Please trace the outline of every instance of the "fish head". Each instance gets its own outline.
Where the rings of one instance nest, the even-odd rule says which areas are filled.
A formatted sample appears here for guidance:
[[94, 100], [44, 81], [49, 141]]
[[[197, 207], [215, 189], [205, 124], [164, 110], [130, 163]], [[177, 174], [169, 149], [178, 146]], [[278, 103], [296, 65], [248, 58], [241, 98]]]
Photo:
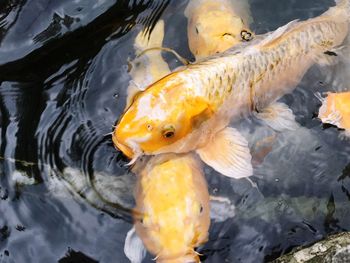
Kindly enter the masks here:
[[182, 139], [192, 132], [204, 119], [208, 118], [211, 112], [207, 102], [203, 99], [196, 97], [189, 97], [184, 88], [185, 82], [176, 80], [176, 75], [172, 75], [155, 83], [143, 92], [140, 92], [134, 99], [130, 106], [122, 116], [113, 134], [113, 142], [124, 154], [130, 158], [134, 158], [143, 155], [151, 155], [165, 152], [163, 150]]
[[199, 8], [194, 9], [194, 12], [187, 11], [189, 20], [188, 27], [188, 37], [190, 50], [195, 55], [196, 59], [201, 59], [216, 53], [222, 52], [238, 44], [243, 41], [248, 40], [245, 34], [251, 34], [245, 21], [233, 10], [229, 3], [226, 5], [219, 4], [214, 1], [208, 1]]
[[207, 186], [199, 160], [195, 158], [190, 154], [177, 155], [173, 154], [166, 154], [154, 157], [147, 163], [146, 167], [139, 175], [135, 191], [136, 211], [140, 211], [139, 216], [135, 218], [135, 229], [148, 251], [155, 255], [158, 262], [199, 262], [194, 260], [198, 257], [193, 249], [207, 241], [210, 219], [209, 196]]

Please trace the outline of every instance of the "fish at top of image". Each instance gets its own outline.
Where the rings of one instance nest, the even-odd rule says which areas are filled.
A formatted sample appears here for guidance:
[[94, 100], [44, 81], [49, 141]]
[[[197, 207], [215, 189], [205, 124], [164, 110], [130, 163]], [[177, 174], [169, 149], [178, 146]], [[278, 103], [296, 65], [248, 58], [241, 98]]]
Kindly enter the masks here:
[[252, 21], [248, 1], [244, 0], [222, 0], [218, 1], [206, 0], [191, 0], [185, 10], [185, 15], [188, 20], [187, 32], [189, 48], [197, 60], [205, 58], [209, 56], [226, 50], [244, 41], [250, 41], [253, 37], [253, 33], [249, 30], [249, 26]]
[[[245, 0], [222, 0], [218, 1], [206, 0], [190, 0], [184, 13], [188, 20], [187, 28], [188, 36], [188, 44], [191, 51], [197, 60], [222, 52], [243, 42], [250, 41], [254, 36], [248, 27], [252, 20], [248, 2]], [[138, 92], [146, 89], [149, 85], [165, 76], [171, 72], [168, 65], [162, 58], [162, 50], [164, 35], [164, 20], [159, 20], [149, 36], [146, 32], [141, 31], [137, 36], [134, 43], [136, 58], [129, 62], [130, 69], [129, 73], [132, 78], [128, 87], [128, 95], [126, 108], [130, 105], [134, 97]], [[219, 22], [221, 26], [217, 26]]]
[[259, 37], [245, 45], [230, 49], [224, 52], [179, 69], [150, 85], [145, 91], [138, 93], [122, 116], [113, 134], [113, 141], [118, 148], [133, 161], [143, 155], [153, 155], [170, 152], [179, 153], [196, 151], [203, 161], [222, 174], [234, 178], [241, 178], [251, 176], [253, 172], [250, 153], [246, 139], [235, 129], [227, 126], [232, 122], [252, 114], [263, 120], [276, 130], [293, 130], [298, 126], [290, 109], [284, 104], [275, 101], [292, 91], [309, 68], [316, 63], [323, 65], [328, 63], [336, 48], [343, 45], [349, 30], [350, 14], [350, 0], [342, 0], [320, 16], [303, 21], [293, 21], [275, 31]]

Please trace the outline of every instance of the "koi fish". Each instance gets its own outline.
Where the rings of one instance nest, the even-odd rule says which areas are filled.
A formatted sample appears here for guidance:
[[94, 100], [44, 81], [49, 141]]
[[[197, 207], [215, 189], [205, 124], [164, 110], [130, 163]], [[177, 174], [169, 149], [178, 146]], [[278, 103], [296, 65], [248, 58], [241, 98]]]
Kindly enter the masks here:
[[[333, 55], [333, 49], [343, 44], [349, 30], [350, 12], [350, 0], [341, 0], [322, 15], [305, 21], [293, 21], [271, 33], [240, 46], [186, 67], [177, 70], [151, 85], [143, 92], [136, 95], [131, 105], [122, 116], [113, 134], [113, 143], [126, 155], [134, 160], [143, 155], [155, 155], [168, 152], [181, 153], [196, 151], [203, 161], [224, 175], [236, 178], [252, 176], [251, 156], [246, 139], [235, 129], [228, 126], [231, 121], [236, 121], [254, 112], [263, 112], [267, 107], [276, 120], [274, 125], [278, 128], [294, 117], [289, 108], [282, 103], [272, 104], [285, 94], [292, 91], [309, 68], [319, 61], [325, 62], [324, 57]], [[273, 111], [275, 104], [278, 111]]]
[[[193, 262], [199, 262], [199, 258], [194, 249], [207, 241], [210, 222], [209, 194], [206, 181], [204, 177], [199, 160], [190, 154], [179, 155], [173, 154], [166, 154], [153, 157], [138, 173], [138, 178], [135, 190], [136, 207], [135, 220], [135, 229], [137, 234], [141, 239], [148, 251], [155, 255], [158, 263]], [[143, 256], [137, 256], [138, 251], [135, 250], [138, 241], [132, 230], [126, 240], [125, 247], [125, 253], [131, 259], [139, 258]]]
[[[203, 172], [197, 159], [191, 154], [184, 154], [180, 155], [168, 154], [153, 157], [146, 165], [139, 160], [133, 168], [133, 172], [138, 175], [138, 181], [136, 189], [136, 206], [135, 218], [136, 232], [134, 227], [128, 233], [125, 244], [125, 253], [132, 262], [141, 262], [145, 255], [144, 243], [149, 251], [157, 256], [157, 262], [199, 262], [198, 254], [193, 249], [207, 240], [209, 224], [209, 206], [212, 220], [219, 222], [235, 215], [235, 209], [229, 200], [222, 197], [211, 197], [211, 203], [209, 204], [209, 196]], [[138, 58], [132, 62], [132, 69], [130, 73], [132, 80], [128, 89], [128, 94], [134, 94], [144, 87], [151, 80], [155, 80], [171, 72], [161, 59], [160, 51], [154, 51], [145, 53], [143, 58]], [[136, 54], [153, 47], [161, 46], [164, 35], [164, 22], [160, 19], [148, 39], [142, 30], [136, 38], [134, 46]], [[201, 32], [193, 38], [200, 37], [205, 32]], [[217, 42], [221, 40], [214, 37], [213, 42]], [[228, 29], [237, 24], [227, 25]], [[196, 239], [187, 238], [192, 234]], [[213, 1], [218, 5], [222, 3]], [[216, 48], [211, 52], [216, 53]]]
[[222, 52], [244, 41], [250, 41], [253, 37], [253, 33], [248, 29], [249, 25], [252, 21], [249, 8], [249, 3], [245, 0], [222, 0], [218, 1], [206, 0], [191, 0], [185, 10], [185, 15], [188, 20], [187, 32], [188, 38], [189, 48], [196, 58], [196, 60], [202, 59], [216, 53]]
[[[193, 54], [195, 54], [197, 60], [223, 51], [244, 41], [248, 41], [253, 38], [253, 34], [248, 28], [251, 18], [248, 1], [242, 0], [222, 0], [218, 1], [206, 0], [191, 0], [185, 10], [185, 14], [188, 18], [188, 30], [189, 47]], [[132, 78], [128, 88], [128, 95], [126, 107], [128, 107], [136, 93], [144, 90], [147, 86], [163, 77], [171, 72], [167, 64], [162, 57], [161, 52], [164, 36], [164, 20], [159, 20], [149, 36], [145, 31], [141, 31], [137, 36], [134, 43], [136, 58], [130, 62], [131, 69], [129, 73]]]
[[[168, 65], [162, 57], [160, 49], [151, 50], [149, 49], [161, 47], [163, 42], [164, 36], [164, 20], [159, 20], [149, 36], [144, 30], [139, 32], [139, 33], [135, 39], [134, 44], [135, 53], [137, 57], [132, 61], [130, 63], [130, 69], [129, 73], [132, 78], [129, 84], [127, 91], [127, 100], [126, 107], [128, 107], [136, 93], [144, 90], [147, 86], [156, 81], [160, 79], [171, 72]], [[150, 50], [142, 56], [141, 53], [146, 50]]]
[[322, 105], [319, 110], [318, 118], [324, 123], [326, 123], [334, 125], [341, 129], [344, 129], [346, 134], [350, 134], [350, 92], [342, 92], [340, 93], [328, 93], [326, 98], [320, 98]]

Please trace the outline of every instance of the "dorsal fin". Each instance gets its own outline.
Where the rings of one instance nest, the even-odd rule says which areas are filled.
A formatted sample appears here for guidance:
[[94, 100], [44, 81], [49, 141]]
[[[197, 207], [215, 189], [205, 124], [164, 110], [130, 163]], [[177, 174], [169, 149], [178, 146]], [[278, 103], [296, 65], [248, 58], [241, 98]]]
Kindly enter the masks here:
[[290, 31], [288, 30], [294, 26], [294, 25], [298, 23], [298, 20], [293, 20], [287, 24], [281, 27], [280, 27], [266, 36], [266, 38], [261, 41], [258, 45], [258, 47], [265, 47], [269, 45], [276, 40], [282, 36], [287, 32]]

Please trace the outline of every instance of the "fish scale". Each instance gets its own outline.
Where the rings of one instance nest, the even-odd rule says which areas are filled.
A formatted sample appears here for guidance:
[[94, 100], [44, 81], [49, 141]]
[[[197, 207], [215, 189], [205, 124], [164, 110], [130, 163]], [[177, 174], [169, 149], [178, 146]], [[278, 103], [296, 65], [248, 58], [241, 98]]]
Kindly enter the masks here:
[[[321, 21], [301, 22], [296, 22], [296, 26], [290, 29], [285, 32], [286, 38], [278, 41], [274, 46], [269, 47], [261, 52], [259, 49], [259, 43], [238, 55], [236, 49], [232, 55], [227, 51], [220, 56], [216, 56], [185, 70], [182, 74], [196, 74], [197, 76], [206, 75], [209, 81], [203, 83], [200, 78], [197, 78], [198, 82], [194, 86], [203, 88], [205, 90], [200, 95], [206, 97], [210, 102], [213, 110], [216, 112], [225, 101], [235, 97], [238, 93], [242, 93], [240, 99], [246, 99], [248, 106], [243, 111], [256, 108], [256, 106], [263, 107], [275, 100], [295, 86], [295, 83], [299, 82], [303, 74], [314, 62], [313, 60], [316, 53], [321, 53], [319, 49], [325, 51], [338, 45], [342, 42], [345, 36], [339, 38], [339, 33], [348, 27], [347, 23], [336, 23], [332, 21], [324, 21], [324, 19], [317, 19]], [[276, 92], [275, 95], [266, 96], [266, 94], [271, 94], [272, 89], [281, 87], [276, 80], [275, 76], [281, 74], [285, 74], [287, 69], [296, 73], [293, 79], [286, 82], [283, 86], [288, 86], [282, 91]], [[220, 81], [220, 79], [235, 79], [233, 83], [226, 81]], [[249, 105], [255, 101], [259, 101], [259, 105]], [[254, 89], [252, 95], [246, 90]], [[239, 72], [237, 80], [234, 72]], [[302, 60], [308, 60], [307, 63], [302, 63]], [[227, 88], [231, 84], [233, 88]], [[231, 90], [236, 92], [225, 92]], [[257, 49], [252, 53], [253, 48]], [[248, 52], [253, 54], [245, 54]]]
[[[299, 81], [305, 71], [314, 63], [313, 59], [315, 54], [327, 50], [341, 44], [345, 36], [339, 37], [339, 32], [347, 28], [347, 24], [321, 20], [313, 22], [299, 22], [292, 28], [285, 32], [286, 38], [281, 40], [274, 45], [261, 52], [259, 49], [259, 43], [240, 53], [231, 55], [230, 52], [226, 52], [221, 55], [214, 58], [210, 58], [204, 62], [188, 68], [183, 74], [192, 74], [209, 76], [209, 81], [195, 85], [203, 88], [204, 92], [200, 94], [209, 100], [214, 111], [218, 110], [223, 103], [229, 99], [228, 95], [234, 98], [238, 92], [254, 88], [254, 96], [253, 101], [259, 101], [262, 107], [281, 96], [281, 93], [286, 93], [289, 89], [294, 88], [294, 84]], [[288, 89], [271, 96], [264, 96], [271, 93], [272, 89], [281, 88], [278, 84], [279, 79], [273, 78], [278, 74], [285, 74], [287, 70], [296, 72], [293, 80], [287, 81], [284, 85]], [[228, 92], [230, 83], [229, 81], [220, 81], [220, 79], [234, 79], [234, 72], [238, 72], [236, 81], [231, 83], [233, 92]], [[245, 91], [246, 95], [242, 97], [247, 99], [248, 104], [252, 103], [247, 97], [249, 92]], [[253, 47], [257, 49], [251, 54], [245, 54], [252, 51]], [[248, 109], [254, 109], [255, 107], [249, 105]], [[253, 87], [249, 87], [249, 83], [253, 83]], [[302, 60], [308, 60], [303, 64]]]

